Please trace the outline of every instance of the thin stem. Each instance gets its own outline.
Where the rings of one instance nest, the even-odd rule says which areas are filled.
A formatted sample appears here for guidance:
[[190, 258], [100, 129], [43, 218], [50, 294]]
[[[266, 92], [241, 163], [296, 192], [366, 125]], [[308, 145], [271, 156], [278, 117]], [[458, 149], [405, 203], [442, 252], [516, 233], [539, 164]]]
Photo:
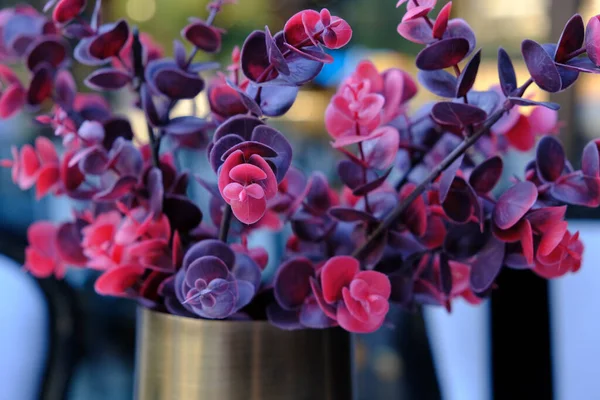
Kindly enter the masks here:
[[226, 205], [222, 218], [222, 219], [219, 231], [219, 240], [223, 241], [223, 242], [227, 243], [227, 239], [233, 215], [231, 206], [230, 205]]
[[[132, 57], [133, 69], [134, 74], [137, 79], [135, 89], [141, 100], [141, 90], [142, 86], [145, 82], [145, 77], [143, 61], [143, 50], [137, 26], [133, 31]], [[148, 134], [152, 155], [153, 164], [156, 168], [160, 166], [159, 151], [160, 153], [160, 138], [157, 139], [155, 135], [154, 130], [151, 125], [147, 123]], [[121, 63], [125, 65], [122, 60]]]
[[[441, 163], [437, 165], [423, 181], [401, 202], [391, 212], [379, 225], [368, 238], [363, 245], [358, 248], [353, 252], [352, 256], [358, 259], [360, 259], [367, 248], [369, 248], [372, 242], [379, 239], [384, 232], [393, 224], [408, 207], [412, 202], [425, 192], [431, 183], [446, 169], [468, 149], [476, 143], [480, 137], [487, 133], [492, 126], [501, 118], [504, 113], [512, 108], [512, 104], [506, 102], [503, 108], [499, 109], [489, 117], [481, 128], [471, 136], [467, 138], [446, 157]], [[528, 87], [534, 82], [530, 78], [517, 92], [523, 94]]]
[[583, 47], [579, 49], [574, 51], [566, 56], [566, 59], [569, 60], [583, 54], [587, 52], [587, 51], [586, 47]]

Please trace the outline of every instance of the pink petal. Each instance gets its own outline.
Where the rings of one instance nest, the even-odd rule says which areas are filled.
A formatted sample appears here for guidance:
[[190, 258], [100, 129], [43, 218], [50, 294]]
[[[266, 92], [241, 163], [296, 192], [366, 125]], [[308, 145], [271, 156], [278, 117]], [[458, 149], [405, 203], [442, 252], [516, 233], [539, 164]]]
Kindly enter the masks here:
[[520, 234], [520, 240], [523, 251], [523, 254], [528, 264], [533, 264], [534, 258], [533, 238], [533, 234], [530, 222], [527, 220], [522, 220], [525, 222], [521, 225]]
[[95, 283], [95, 289], [98, 294], [110, 296], [128, 297], [126, 291], [132, 287], [140, 278], [144, 274], [145, 270], [143, 267], [136, 265], [126, 265], [109, 270], [100, 276]]
[[369, 290], [369, 286], [367, 282], [357, 278], [353, 279], [350, 285], [350, 293], [353, 298], [359, 300], [367, 300], [370, 293]]
[[266, 196], [263, 188], [260, 185], [256, 184], [251, 184], [245, 188], [247, 195], [252, 197], [255, 199], [260, 199]]
[[342, 290], [342, 295], [344, 303], [346, 307], [352, 316], [354, 318], [363, 323], [369, 321], [369, 314], [365, 309], [360, 301], [354, 299], [350, 293], [349, 289], [345, 286]]
[[323, 290], [324, 299], [331, 304], [342, 299], [342, 290], [344, 287], [348, 287], [360, 269], [360, 264], [355, 258], [348, 256], [337, 256], [328, 260], [322, 268], [321, 271], [321, 286]]
[[239, 199], [240, 195], [240, 194], [244, 189], [244, 187], [240, 184], [236, 182], [232, 182], [225, 187], [223, 191], [223, 197], [228, 203], [233, 199]]
[[221, 167], [218, 173], [218, 186], [222, 196], [223, 195], [223, 191], [226, 185], [227, 185], [233, 181], [230, 177], [230, 172], [235, 166], [240, 165], [244, 163], [244, 155], [241, 150], [237, 150], [230, 154], [227, 158]]
[[38, 221], [30, 225], [27, 231], [27, 237], [29, 245], [45, 255], [51, 257], [55, 257], [57, 253], [56, 252], [55, 240], [58, 228], [50, 222], [44, 221]]
[[19, 84], [15, 84], [8, 86], [0, 96], [0, 119], [6, 119], [12, 116], [22, 109], [25, 103], [26, 99], [26, 92], [24, 88]]
[[39, 172], [38, 177], [36, 184], [36, 196], [37, 200], [42, 198], [51, 191], [56, 188], [60, 181], [60, 171], [58, 165], [48, 165], [41, 168]]
[[384, 274], [376, 271], [362, 271], [355, 275], [355, 279], [364, 281], [368, 286], [369, 290], [369, 294], [373, 295], [377, 295], [387, 299], [391, 296], [391, 284], [388, 277]]
[[388, 126], [384, 126], [375, 130], [370, 136], [377, 134], [375, 139], [368, 140], [363, 143], [363, 150], [365, 154], [365, 162], [372, 168], [383, 170], [387, 169], [394, 163], [400, 144], [400, 137], [399, 133], [395, 128]]
[[55, 272], [56, 268], [56, 263], [54, 259], [42, 253], [36, 249], [32, 247], [28, 247], [25, 251], [25, 263], [24, 265], [25, 269], [35, 276], [39, 278], [47, 278], [51, 276]]
[[40, 162], [34, 149], [32, 146], [27, 144], [28, 145], [23, 146], [20, 153], [20, 158], [19, 163], [21, 167], [20, 171], [19, 182], [19, 187], [22, 189], [28, 189], [32, 187], [35, 182], [37, 178], [37, 173], [40, 167]]
[[342, 328], [350, 332], [357, 333], [370, 333], [375, 331], [381, 327], [385, 319], [385, 315], [379, 316], [371, 316], [368, 322], [362, 322], [353, 317], [344, 303], [340, 303], [337, 308], [336, 319]]
[[58, 154], [52, 141], [45, 137], [41, 136], [36, 139], [35, 144], [35, 149], [39, 157], [42, 164], [50, 163], [53, 164], [58, 164], [59, 162]]
[[332, 137], [336, 138], [347, 134], [355, 131], [355, 122], [343, 111], [338, 108], [332, 101], [327, 107], [325, 113], [325, 124], [327, 131]]
[[243, 223], [248, 225], [256, 223], [262, 218], [266, 211], [266, 199], [265, 197], [257, 199], [247, 196], [244, 201], [240, 201], [233, 198], [230, 203], [233, 213], [238, 220]]
[[367, 124], [379, 116], [385, 102], [385, 100], [383, 96], [376, 94], [371, 94], [366, 96], [360, 100], [360, 104], [361, 108], [358, 112], [359, 123], [360, 122], [362, 126]]
[[518, 150], [523, 151], [528, 151], [532, 149], [535, 145], [535, 136], [532, 130], [531, 126], [527, 117], [521, 114], [516, 124], [505, 134], [509, 144]]
[[547, 134], [556, 133], [556, 128], [558, 124], [558, 111], [549, 109], [545, 107], [541, 106], [536, 106], [528, 118], [528, 120], [532, 130], [535, 134]]
[[327, 31], [331, 30], [336, 35], [324, 36], [324, 44], [327, 48], [332, 49], [338, 49], [348, 44], [352, 37], [352, 30], [349, 24], [344, 20], [334, 16], [331, 18], [331, 22], [332, 28], [328, 29]]
[[374, 316], [379, 316], [387, 314], [389, 310], [389, 304], [388, 300], [380, 296], [376, 295], [371, 295], [368, 301], [369, 307], [369, 313]]
[[555, 250], [560, 243], [567, 232], [568, 224], [566, 221], [557, 222], [553, 225], [547, 230], [542, 233], [543, 235], [538, 248], [538, 254], [544, 256], [548, 256], [551, 252]]
[[384, 89], [384, 83], [381, 75], [376, 68], [372, 62], [368, 60], [364, 60], [359, 63], [354, 74], [358, 79], [363, 80], [367, 80], [370, 85], [370, 92], [381, 93]]
[[277, 179], [273, 171], [267, 162], [261, 157], [255, 154], [250, 157], [249, 162], [250, 163], [260, 168], [266, 175], [266, 179], [261, 183], [264, 187], [264, 191], [266, 199], [268, 200], [272, 198], [277, 194], [278, 190], [278, 186]]

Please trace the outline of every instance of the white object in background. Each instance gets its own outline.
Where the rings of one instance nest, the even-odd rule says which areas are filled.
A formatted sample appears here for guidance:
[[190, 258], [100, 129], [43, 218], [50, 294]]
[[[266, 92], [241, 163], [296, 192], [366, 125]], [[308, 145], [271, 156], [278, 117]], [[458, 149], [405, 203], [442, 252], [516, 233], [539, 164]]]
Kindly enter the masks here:
[[0, 255], [0, 400], [33, 400], [38, 398], [43, 376], [48, 350], [48, 315], [46, 301], [41, 290], [32, 277], [25, 272], [13, 261]]
[[600, 399], [600, 322], [598, 311], [600, 305], [600, 223], [592, 221], [569, 221], [569, 231], [574, 232], [579, 230], [585, 247], [582, 268], [576, 273], [551, 281], [549, 294], [551, 315], [554, 388], [556, 400], [595, 400]]
[[491, 334], [489, 324], [489, 300], [478, 306], [473, 306], [462, 300], [453, 301], [451, 314], [442, 307], [431, 306], [424, 308], [424, 318], [432, 352], [433, 359], [438, 379], [442, 400], [490, 400], [492, 396], [491, 352], [489, 339]]

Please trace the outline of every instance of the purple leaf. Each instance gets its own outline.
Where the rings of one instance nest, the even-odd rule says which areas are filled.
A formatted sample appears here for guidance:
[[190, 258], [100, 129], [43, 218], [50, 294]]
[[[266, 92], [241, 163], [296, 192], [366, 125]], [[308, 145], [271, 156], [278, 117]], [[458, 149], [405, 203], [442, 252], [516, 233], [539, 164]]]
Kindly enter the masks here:
[[423, 49], [417, 56], [415, 61], [418, 68], [422, 70], [434, 70], [447, 68], [457, 64], [462, 61], [469, 51], [469, 42], [463, 38], [448, 38], [431, 44]]
[[89, 45], [89, 54], [93, 57], [99, 60], [104, 60], [109, 58], [118, 56], [120, 52], [126, 43], [129, 37], [129, 28], [127, 23], [125, 20], [121, 20], [108, 27], [108, 30], [92, 39]]
[[196, 47], [208, 53], [215, 53], [219, 51], [221, 46], [221, 35], [216, 29], [200, 20], [197, 20], [184, 28], [181, 33], [181, 36], [185, 38]]
[[438, 70], [430, 71], [419, 71], [417, 76], [420, 83], [428, 89], [429, 91], [438, 96], [451, 98], [455, 97], [457, 88], [457, 78], [450, 73], [442, 69]]
[[191, 200], [184, 196], [176, 195], [166, 195], [163, 204], [163, 211], [169, 219], [172, 228], [175, 230], [186, 232], [196, 228], [200, 223], [202, 219], [202, 213], [200, 210]]
[[56, 237], [57, 250], [62, 260], [70, 264], [77, 265], [83, 265], [88, 261], [81, 246], [82, 237], [81, 230], [84, 224], [82, 220], [77, 220], [79, 221], [63, 223], [58, 229]]
[[600, 177], [600, 154], [598, 146], [594, 141], [590, 141], [585, 147], [583, 151], [582, 160], [582, 171], [586, 176], [595, 177]]
[[234, 83], [227, 79], [226, 83], [238, 93], [244, 106], [253, 114], [256, 116], [262, 116], [263, 113], [260, 107], [256, 102], [253, 97], [252, 97], [242, 90], [239, 86], [234, 84]]
[[509, 55], [503, 48], [499, 48], [498, 53], [498, 72], [500, 81], [500, 85], [503, 92], [505, 96], [510, 96], [517, 87], [517, 79], [515, 70], [512, 62]]
[[558, 62], [563, 62], [568, 60], [568, 56], [575, 51], [579, 50], [583, 46], [585, 35], [585, 26], [582, 18], [578, 13], [577, 15], [572, 16], [566, 24], [559, 40], [554, 58]]
[[495, 156], [486, 160], [477, 166], [471, 173], [469, 180], [470, 185], [472, 186], [476, 193], [483, 194], [489, 193], [496, 185], [500, 179], [503, 169], [503, 161], [499, 156]]
[[405, 21], [399, 24], [397, 28], [397, 32], [405, 39], [418, 44], [429, 44], [435, 41], [433, 34], [432, 29], [427, 23], [424, 19], [420, 18], [416, 20]]
[[[293, 105], [296, 99], [299, 89], [297, 86], [273, 86], [267, 85], [261, 87], [259, 101], [259, 112], [257, 115], [263, 114], [270, 117], [277, 117], [286, 113]], [[259, 87], [254, 84], [250, 84], [247, 90], [251, 97], [255, 97], [258, 92]]]
[[268, 77], [267, 68], [270, 66], [269, 57], [267, 53], [265, 32], [256, 30], [252, 32], [246, 39], [242, 47], [241, 56], [241, 65], [244, 75], [253, 82], [264, 82]]
[[454, 126], [462, 129], [467, 126], [483, 122], [487, 117], [486, 112], [479, 108], [470, 104], [447, 102], [439, 102], [434, 105], [431, 112], [432, 118], [441, 125]]
[[289, 311], [282, 308], [276, 303], [272, 303], [267, 307], [266, 312], [269, 323], [280, 329], [285, 330], [294, 330], [306, 328], [299, 322], [299, 315], [298, 311]]
[[310, 282], [310, 278], [315, 276], [315, 271], [310, 260], [303, 258], [294, 258], [281, 265], [278, 269], [274, 279], [274, 295], [279, 305], [284, 309], [292, 311], [299, 308], [311, 291]]
[[590, 59], [596, 66], [600, 66], [600, 16], [593, 16], [589, 21], [586, 28], [585, 45], [587, 54]]
[[452, 273], [447, 254], [443, 252], [439, 255], [440, 269], [440, 274], [441, 288], [443, 292], [446, 296], [449, 296], [452, 290], [453, 282]]
[[122, 88], [131, 82], [131, 77], [127, 72], [114, 68], [104, 68], [95, 71], [86, 78], [85, 83], [90, 88], [97, 90], [117, 90]]
[[300, 56], [319, 62], [326, 64], [331, 64], [334, 60], [332, 56], [323, 51], [318, 47], [303, 48], [301, 49], [295, 47], [287, 43], [284, 43], [284, 46], [288, 49], [299, 54]]
[[121, 198], [129, 193], [137, 183], [137, 178], [129, 176], [125, 176], [115, 181], [112, 186], [109, 187], [103, 191], [98, 193], [94, 197], [94, 201], [109, 202], [113, 202]]
[[52, 36], [44, 36], [41, 40], [34, 44], [29, 51], [27, 57], [27, 66], [30, 71], [34, 71], [41, 63], [47, 63], [56, 69], [66, 58], [67, 54], [66, 46], [61, 38]]
[[105, 134], [103, 144], [104, 148], [108, 150], [112, 148], [114, 143], [118, 138], [122, 138], [130, 142], [133, 138], [133, 131], [131, 125], [127, 119], [119, 117], [114, 117], [107, 119], [103, 122], [103, 126]]
[[185, 72], [177, 68], [165, 68], [156, 72], [156, 73], [153, 77], [153, 82], [157, 90], [161, 93], [172, 99], [192, 99], [198, 95], [204, 88], [204, 81], [196, 75]]
[[266, 125], [261, 125], [254, 128], [251, 139], [255, 141], [263, 143], [276, 151], [278, 155], [274, 158], [269, 159], [275, 166], [275, 172], [278, 182], [281, 182], [285, 176], [291, 164], [292, 158], [292, 148], [285, 136], [278, 131]]
[[439, 199], [442, 204], [444, 202], [449, 192], [457, 173], [461, 166], [464, 159], [464, 154], [463, 154], [455, 160], [447, 169], [443, 171], [440, 177], [439, 186]]
[[481, 59], [481, 49], [475, 53], [475, 54], [467, 64], [463, 70], [458, 78], [457, 89], [455, 97], [461, 97], [466, 95], [471, 89], [476, 79]]
[[241, 136], [245, 140], [250, 140], [253, 132], [256, 127], [265, 124], [259, 119], [251, 116], [243, 115], [237, 115], [228, 119], [218, 127], [214, 134], [213, 141], [215, 142], [227, 134], [235, 134]]
[[272, 36], [268, 26], [265, 26], [265, 42], [268, 58], [269, 63], [274, 66], [277, 71], [282, 74], [286, 76], [290, 74], [290, 70], [284, 57], [281, 51]]
[[51, 97], [53, 86], [53, 78], [50, 65], [44, 63], [39, 66], [38, 67], [31, 81], [27, 94], [27, 102], [29, 105], [36, 106], [40, 104], [45, 100]]
[[264, 158], [270, 158], [278, 156], [276, 151], [270, 147], [260, 142], [254, 141], [244, 141], [240, 143], [235, 145], [234, 145], [227, 150], [221, 157], [221, 161], [225, 161], [231, 154], [239, 150], [243, 152], [245, 159], [250, 159], [251, 156], [255, 154]]
[[369, 182], [363, 185], [360, 185], [353, 189], [353, 196], [364, 196], [369, 193], [380, 187], [384, 183], [391, 172], [393, 168], [391, 167], [383, 174], [377, 178], [369, 181]]
[[64, 69], [59, 71], [56, 75], [55, 82], [56, 100], [59, 105], [63, 108], [67, 109], [72, 108], [75, 97], [77, 90], [75, 82], [73, 77], [71, 73], [67, 70]]
[[150, 196], [149, 201], [149, 206], [150, 210], [154, 215], [155, 217], [159, 217], [162, 213], [163, 205], [164, 189], [162, 173], [160, 169], [154, 166], [148, 173], [147, 178], [147, 188]]
[[299, 320], [302, 325], [309, 328], [316, 329], [323, 329], [331, 327], [336, 325], [336, 322], [327, 316], [320, 307], [317, 301], [314, 297], [309, 297], [300, 309]]
[[[292, 85], [300, 86], [314, 79], [322, 70], [324, 64], [325, 63], [308, 58], [297, 52], [293, 52], [286, 57], [286, 59], [290, 72], [287, 76], [282, 75], [267, 83], [273, 85], [281, 85], [285, 86]], [[308, 47], [303, 49], [305, 51], [309, 51], [317, 49], [316, 47]]]
[[173, 45], [173, 50], [175, 62], [177, 63], [178, 67], [182, 69], [186, 69], [187, 63], [187, 55], [186, 50], [182, 42], [178, 40], [174, 40]]
[[572, 72], [579, 72], [599, 74], [600, 70], [589, 58], [575, 58], [565, 63], [557, 63], [558, 66], [564, 69], [568, 70]]
[[445, 237], [443, 247], [444, 251], [454, 259], [461, 260], [466, 260], [474, 256], [482, 249], [486, 242], [488, 235], [482, 233], [478, 224], [473, 222], [470, 222], [465, 224], [451, 224]]
[[455, 178], [442, 205], [444, 211], [448, 217], [453, 221], [460, 224], [465, 223], [468, 221], [473, 213], [473, 206], [472, 202], [471, 189], [468, 184], [463, 178], [455, 177]]
[[512, 104], [520, 106], [542, 106], [548, 108], [552, 110], [556, 110], [560, 109], [560, 105], [556, 103], [550, 102], [540, 102], [525, 98], [517, 97], [510, 97], [506, 97]]
[[516, 184], [503, 193], [498, 200], [493, 212], [493, 219], [495, 223], [499, 228], [504, 230], [508, 229], [517, 223], [536, 202], [538, 195], [537, 187], [532, 183], [528, 181], [524, 181]]
[[[497, 92], [493, 90], [485, 91], [475, 91], [471, 90], [467, 95], [468, 101], [470, 105], [475, 106], [485, 111], [488, 115], [492, 113], [499, 106], [500, 100], [500, 96]], [[456, 99], [457, 102], [461, 100]]]
[[468, 24], [465, 20], [458, 18], [449, 20], [446, 31], [443, 36], [443, 39], [452, 38], [462, 38], [468, 41], [469, 47], [468, 53], [466, 55], [470, 54], [475, 48], [476, 44], [476, 39], [475, 34]]
[[470, 283], [471, 287], [476, 293], [480, 293], [489, 289], [498, 275], [502, 267], [505, 253], [505, 244], [491, 235], [490, 236], [487, 243], [479, 253], [476, 258], [471, 267]]
[[140, 95], [143, 109], [145, 113], [147, 121], [154, 127], [161, 126], [162, 122], [159, 116], [151, 95], [145, 83], [141, 88]]
[[564, 180], [557, 182], [551, 186], [550, 192], [551, 196], [557, 200], [567, 204], [584, 206], [589, 207], [597, 207], [600, 203], [600, 180], [595, 177], [585, 176], [580, 174], [576, 174], [570, 176]]
[[525, 63], [534, 82], [542, 89], [552, 93], [560, 91], [562, 87], [561, 77], [557, 68], [552, 58], [544, 49], [541, 45], [531, 40], [525, 40], [522, 44], [521, 49]]
[[338, 221], [347, 222], [359, 222], [376, 223], [378, 220], [372, 215], [364, 211], [359, 210], [351, 208], [343, 207], [333, 207], [329, 210], [329, 214]]
[[552, 182], [557, 180], [561, 176], [565, 166], [566, 158], [564, 150], [561, 143], [555, 138], [551, 136], [544, 136], [540, 141], [537, 148], [536, 158], [538, 177], [545, 182]]
[[209, 154], [209, 161], [214, 171], [217, 172], [219, 167], [223, 164], [222, 156], [230, 149], [241, 143], [244, 143], [244, 139], [238, 135], [233, 134], [229, 134], [218, 139], [210, 149]]
[[206, 130], [210, 125], [206, 120], [201, 118], [190, 116], [184, 116], [172, 119], [164, 128], [167, 133], [171, 135], [187, 135], [204, 134]]

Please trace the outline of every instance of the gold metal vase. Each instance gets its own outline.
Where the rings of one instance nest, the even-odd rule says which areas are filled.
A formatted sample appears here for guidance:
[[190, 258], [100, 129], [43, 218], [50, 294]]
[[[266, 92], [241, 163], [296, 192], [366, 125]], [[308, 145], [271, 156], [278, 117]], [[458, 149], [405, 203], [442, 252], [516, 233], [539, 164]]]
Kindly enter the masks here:
[[263, 321], [213, 321], [185, 318], [140, 308], [138, 314], [138, 326], [136, 364], [136, 399], [141, 400], [352, 400], [352, 380], [350, 335], [340, 329], [287, 331], [280, 330]]

